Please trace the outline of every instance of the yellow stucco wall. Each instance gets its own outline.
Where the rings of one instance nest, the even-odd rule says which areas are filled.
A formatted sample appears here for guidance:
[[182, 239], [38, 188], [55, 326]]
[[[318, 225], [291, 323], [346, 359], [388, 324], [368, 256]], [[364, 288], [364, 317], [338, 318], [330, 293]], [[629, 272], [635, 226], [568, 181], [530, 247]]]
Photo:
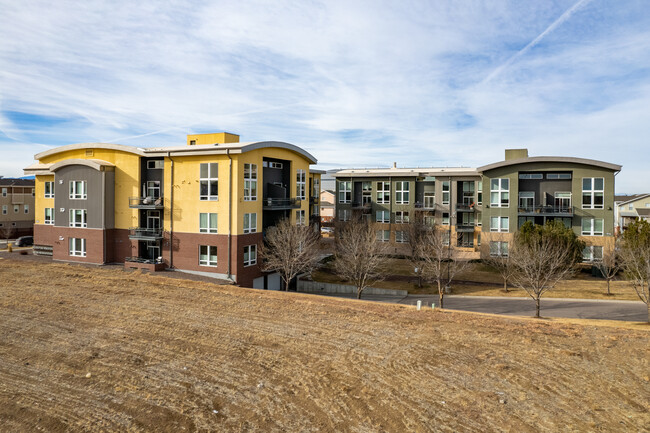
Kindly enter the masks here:
[[187, 135], [187, 144], [190, 145], [191, 141], [195, 141], [195, 145], [199, 145], [221, 143], [239, 143], [239, 135], [222, 132], [221, 133], [217, 133], [197, 134]]
[[46, 208], [54, 208], [54, 198], [44, 198], [44, 182], [54, 182], [54, 175], [39, 175], [35, 177], [35, 203], [34, 207], [35, 215], [35, 224], [44, 224], [44, 219], [45, 215], [44, 210]]

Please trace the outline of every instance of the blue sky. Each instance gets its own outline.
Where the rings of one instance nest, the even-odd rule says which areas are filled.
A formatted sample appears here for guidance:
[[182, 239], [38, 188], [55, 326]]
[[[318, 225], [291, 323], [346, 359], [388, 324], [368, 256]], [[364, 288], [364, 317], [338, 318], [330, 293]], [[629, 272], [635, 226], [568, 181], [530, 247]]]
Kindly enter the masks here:
[[301, 145], [319, 159], [319, 168], [398, 166], [477, 166], [502, 160], [505, 148], [527, 147], [532, 156], [559, 155], [598, 159], [624, 165], [615, 185], [618, 193], [650, 192], [647, 167], [650, 157], [650, 13], [647, 1], [564, 0], [520, 1], [246, 1], [63, 1], [0, 0], [0, 175], [17, 177], [33, 160], [33, 155], [50, 147], [79, 142], [110, 142], [146, 147], [184, 144], [186, 133], [227, 131], [240, 134], [242, 141], [279, 140]]

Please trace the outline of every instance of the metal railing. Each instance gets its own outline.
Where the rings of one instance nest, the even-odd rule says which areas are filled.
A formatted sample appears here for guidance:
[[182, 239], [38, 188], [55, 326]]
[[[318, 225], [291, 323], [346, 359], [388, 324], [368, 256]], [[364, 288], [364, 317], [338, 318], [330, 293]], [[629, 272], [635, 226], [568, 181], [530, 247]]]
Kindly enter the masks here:
[[263, 199], [263, 206], [267, 208], [299, 208], [301, 205], [301, 199], [297, 198], [269, 198], [271, 197]]
[[129, 197], [129, 207], [135, 207], [160, 208], [164, 207], [164, 202], [163, 197], [159, 197], [155, 198], [149, 196], [145, 197]]
[[574, 211], [572, 206], [566, 206], [544, 205], [535, 205], [531, 206], [518, 206], [518, 214], [556, 214], [573, 215]]
[[152, 238], [157, 239], [163, 237], [163, 228], [151, 228], [133, 227], [129, 229], [129, 237], [136, 239], [143, 239]]
[[415, 209], [418, 210], [431, 211], [435, 210], [436, 206], [436, 204], [435, 203], [431, 205], [426, 205], [422, 203], [418, 202], [417, 201], [414, 205]]

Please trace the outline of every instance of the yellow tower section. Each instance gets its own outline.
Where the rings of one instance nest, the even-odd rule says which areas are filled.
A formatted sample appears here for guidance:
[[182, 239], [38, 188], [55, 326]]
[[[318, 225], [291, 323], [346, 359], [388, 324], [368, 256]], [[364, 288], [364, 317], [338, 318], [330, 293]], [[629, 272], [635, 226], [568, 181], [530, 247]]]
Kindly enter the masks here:
[[225, 132], [216, 133], [198, 134], [187, 135], [187, 145], [204, 145], [220, 143], [220, 144], [233, 143], [239, 143], [239, 135], [229, 133]]

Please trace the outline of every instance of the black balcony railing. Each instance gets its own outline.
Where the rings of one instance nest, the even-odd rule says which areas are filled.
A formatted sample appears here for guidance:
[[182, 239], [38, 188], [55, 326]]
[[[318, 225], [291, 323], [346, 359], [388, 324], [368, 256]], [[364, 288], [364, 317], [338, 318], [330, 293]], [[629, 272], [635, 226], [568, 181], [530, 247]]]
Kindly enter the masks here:
[[301, 204], [301, 199], [297, 198], [263, 198], [263, 208], [266, 209], [276, 209], [276, 210], [300, 208]]
[[151, 197], [129, 197], [129, 207], [133, 208], [150, 209], [160, 209], [164, 207], [164, 202], [163, 197], [159, 197], [155, 198]]
[[425, 211], [434, 211], [436, 206], [435, 207], [435, 203], [431, 204], [425, 204], [418, 202], [417, 201], [414, 205], [414, 206], [416, 210]]
[[456, 231], [459, 232], [473, 232], [475, 227], [475, 225], [471, 224], [460, 224], [456, 225]]
[[318, 204], [319, 202], [319, 197], [311, 196], [309, 199], [309, 203], [313, 205], [314, 204]]
[[456, 205], [456, 210], [460, 212], [472, 212], [474, 211], [476, 206], [475, 205], [474, 203], [470, 204], [460, 204], [460, 203]]
[[474, 243], [471, 241], [459, 241], [457, 245], [459, 247], [467, 248], [471, 248], [474, 247]]
[[521, 215], [558, 215], [573, 216], [574, 211], [572, 206], [566, 206], [544, 205], [534, 205], [532, 206], [520, 206], [518, 209], [518, 213]]
[[371, 203], [365, 202], [367, 203], [359, 202], [353, 202], [352, 205], [352, 209], [355, 210], [360, 210], [363, 212], [362, 213], [366, 214], [371, 212], [372, 207]]
[[160, 239], [163, 237], [163, 232], [162, 228], [149, 228], [135, 227], [129, 229], [129, 239], [149, 240], [153, 240]]

